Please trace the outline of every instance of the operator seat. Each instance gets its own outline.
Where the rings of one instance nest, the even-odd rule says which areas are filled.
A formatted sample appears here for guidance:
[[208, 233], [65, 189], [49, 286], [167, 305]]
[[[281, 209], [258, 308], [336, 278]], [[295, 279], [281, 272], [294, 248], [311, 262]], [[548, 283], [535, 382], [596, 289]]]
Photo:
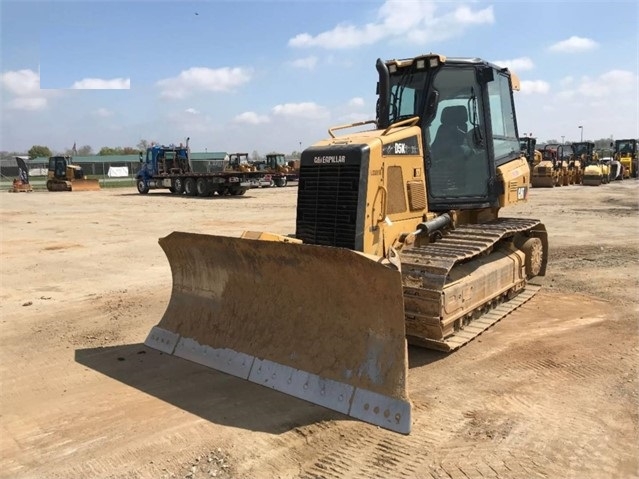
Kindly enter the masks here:
[[466, 189], [466, 169], [459, 164], [466, 158], [467, 144], [467, 121], [468, 117], [466, 107], [462, 105], [445, 107], [441, 115], [441, 122], [431, 146], [430, 153], [430, 167], [426, 166], [429, 171], [429, 185], [433, 196], [449, 196], [458, 194]]
[[441, 124], [438, 129], [434, 140], [431, 146], [431, 153], [435, 161], [455, 161], [464, 159], [464, 151], [462, 147], [466, 144], [467, 136], [467, 129], [468, 113], [466, 107], [462, 105], [450, 106], [443, 109], [441, 117]]

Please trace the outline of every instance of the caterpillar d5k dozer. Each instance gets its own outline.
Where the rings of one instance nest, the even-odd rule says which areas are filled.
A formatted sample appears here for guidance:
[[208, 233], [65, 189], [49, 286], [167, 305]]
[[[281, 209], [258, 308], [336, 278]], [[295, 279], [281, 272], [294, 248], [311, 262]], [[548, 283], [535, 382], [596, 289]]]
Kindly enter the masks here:
[[49, 158], [48, 174], [46, 186], [48, 191], [93, 191], [101, 189], [98, 179], [86, 179], [82, 167], [71, 163], [71, 158], [67, 156], [55, 156]]
[[[545, 273], [548, 251], [545, 227], [536, 219], [498, 218], [499, 208], [527, 200], [531, 169], [520, 151], [512, 91], [519, 81], [508, 71], [479, 59], [459, 59], [430, 54], [408, 59], [376, 62], [379, 74], [377, 120], [331, 128], [328, 137], [302, 152], [297, 201], [296, 232], [291, 236], [247, 231], [239, 238], [176, 232], [159, 240], [172, 268], [173, 290], [165, 315], [145, 339], [149, 346], [286, 393], [397, 432], [410, 433], [411, 405], [406, 386], [408, 364], [407, 342], [444, 351], [455, 351], [530, 298], [539, 288], [528, 281]], [[349, 127], [360, 131], [338, 137], [335, 131]]]

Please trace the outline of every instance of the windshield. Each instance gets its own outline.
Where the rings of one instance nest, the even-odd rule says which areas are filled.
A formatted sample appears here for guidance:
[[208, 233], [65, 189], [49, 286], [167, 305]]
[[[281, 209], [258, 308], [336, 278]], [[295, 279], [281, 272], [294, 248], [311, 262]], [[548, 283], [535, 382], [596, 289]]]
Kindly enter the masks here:
[[423, 125], [424, 144], [429, 146], [428, 179], [430, 193], [433, 198], [451, 199], [475, 197], [486, 197], [487, 192], [490, 169], [484, 133], [486, 129], [483, 119], [482, 103], [478, 97], [482, 89], [476, 78], [475, 69], [471, 67], [461, 68], [457, 66], [448, 68], [444, 66], [434, 78], [433, 87], [440, 94], [436, 112], [428, 125]]
[[575, 154], [575, 155], [580, 156], [583, 154], [588, 154], [588, 148], [586, 144], [573, 144], [572, 147]]
[[617, 141], [616, 144], [617, 148], [616, 148], [619, 153], [623, 154], [630, 153], [634, 153], [634, 146], [633, 142], [627, 141], [628, 142], [621, 141]]
[[567, 159], [571, 157], [573, 155], [573, 151], [572, 146], [568, 145], [562, 145], [560, 148], [560, 154], [562, 159]]

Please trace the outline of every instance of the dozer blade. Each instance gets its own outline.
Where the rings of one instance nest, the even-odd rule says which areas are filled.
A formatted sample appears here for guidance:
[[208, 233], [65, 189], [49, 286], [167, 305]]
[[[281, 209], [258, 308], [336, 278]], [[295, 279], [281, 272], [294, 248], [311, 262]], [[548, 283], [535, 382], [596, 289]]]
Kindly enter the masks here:
[[95, 191], [101, 189], [98, 179], [78, 179], [71, 182], [72, 187], [71, 191]]
[[152, 329], [145, 342], [148, 346], [288, 394], [385, 428], [405, 434], [410, 432], [411, 408], [406, 389], [407, 361], [401, 273], [347, 249], [279, 242], [175, 232], [159, 241], [170, 263], [173, 280], [172, 294], [166, 311], [159, 324]]

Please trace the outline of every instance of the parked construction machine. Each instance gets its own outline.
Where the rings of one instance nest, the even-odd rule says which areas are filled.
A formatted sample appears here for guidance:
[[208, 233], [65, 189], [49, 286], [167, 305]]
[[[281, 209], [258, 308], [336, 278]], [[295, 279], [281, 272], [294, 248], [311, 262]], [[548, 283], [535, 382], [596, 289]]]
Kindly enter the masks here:
[[250, 161], [248, 153], [230, 153], [229, 156], [229, 160], [227, 165], [223, 171], [247, 172], [251, 172], [256, 171], [255, 165]]
[[596, 186], [610, 182], [610, 165], [600, 161], [599, 156], [595, 150], [595, 146], [594, 142], [584, 141], [586, 142], [576, 142], [572, 143], [573, 150], [575, 154], [581, 160], [583, 167], [583, 176], [581, 184], [585, 185]]
[[18, 177], [13, 180], [11, 188], [7, 191], [12, 192], [32, 192], [33, 189], [29, 181], [29, 171], [27, 166], [23, 158], [17, 156], [15, 157], [18, 167]]
[[[247, 230], [238, 238], [176, 231], [159, 240], [171, 266], [173, 285], [167, 311], [145, 340], [146, 345], [283, 392], [397, 432], [411, 432], [411, 402], [407, 391], [408, 343], [450, 352], [464, 345], [533, 296], [539, 287], [531, 281], [545, 274], [549, 248], [545, 226], [537, 219], [499, 217], [500, 208], [527, 201], [531, 169], [520, 151], [513, 95], [520, 81], [506, 69], [476, 58], [453, 58], [430, 54], [407, 59], [378, 61], [377, 119], [329, 128], [329, 137], [307, 148], [301, 155], [295, 234], [290, 236]], [[345, 128], [352, 133], [338, 135]]]
[[570, 144], [556, 144], [557, 158], [560, 163], [563, 175], [563, 181], [562, 185], [565, 186], [576, 184], [580, 181], [581, 174], [581, 162], [576, 157]]
[[287, 160], [285, 155], [281, 153], [270, 153], [266, 155], [265, 160], [256, 163], [257, 170], [268, 172], [271, 176], [274, 186], [281, 187], [287, 186], [288, 182], [293, 181], [297, 181], [299, 176], [299, 160]]
[[101, 189], [98, 179], [90, 179], [86, 178], [82, 169], [79, 165], [72, 164], [72, 160], [70, 156], [53, 156], [49, 158], [48, 173], [46, 186], [48, 191], [93, 191]]
[[268, 153], [264, 159], [256, 162], [254, 164], [258, 171], [265, 172], [269, 174], [272, 180], [271, 186], [283, 187], [287, 185], [289, 181], [297, 181], [299, 174], [299, 160], [287, 160], [285, 155], [281, 153]]
[[268, 172], [261, 170], [258, 163], [249, 159], [249, 153], [230, 153], [228, 163], [224, 169], [224, 172], [237, 172], [247, 174], [251, 174], [251, 183], [252, 187], [269, 187], [273, 185], [274, 181], [271, 174]]
[[530, 137], [519, 137], [520, 145], [520, 149], [527, 159], [531, 170], [539, 163], [542, 161], [542, 155], [540, 151], [536, 149], [536, 138]]
[[614, 159], [620, 162], [623, 168], [623, 172], [622, 179], [633, 178], [637, 178], [639, 169], [639, 161], [638, 142], [634, 139], [621, 139], [614, 142]]
[[541, 160], [536, 165], [532, 167], [531, 178], [531, 185], [534, 187], [556, 187], [571, 184], [572, 176], [564, 149], [564, 145], [548, 144], [543, 147], [540, 152]]

